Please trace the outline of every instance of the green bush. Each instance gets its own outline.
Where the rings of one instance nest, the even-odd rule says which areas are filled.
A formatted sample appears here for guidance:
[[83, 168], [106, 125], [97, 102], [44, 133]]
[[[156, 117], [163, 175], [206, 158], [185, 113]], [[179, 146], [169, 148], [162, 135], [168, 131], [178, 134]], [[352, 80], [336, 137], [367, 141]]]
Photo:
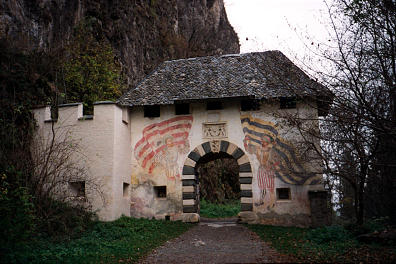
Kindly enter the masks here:
[[45, 208], [46, 212], [38, 215], [37, 224], [37, 229], [44, 237], [49, 237], [53, 240], [57, 240], [61, 241], [80, 236], [82, 232], [90, 228], [95, 223], [96, 215], [85, 208], [87, 207], [79, 206], [72, 206], [63, 202], [51, 199], [48, 199], [40, 204]]
[[377, 218], [369, 220], [368, 220], [362, 225], [351, 224], [346, 226], [346, 229], [350, 231], [353, 235], [354, 236], [358, 236], [364, 234], [371, 233], [376, 231], [380, 232], [386, 229], [387, 225], [389, 221], [389, 218], [383, 217], [381, 218]]
[[14, 186], [15, 184], [9, 182], [8, 179], [11, 173], [20, 174], [10, 169], [7, 173], [2, 173], [0, 176], [0, 250], [0, 256], [12, 253], [16, 248], [21, 247], [33, 237], [36, 228], [35, 219], [36, 221], [34, 207], [32, 202], [32, 198], [27, 189], [18, 185]]
[[120, 96], [123, 88], [123, 81], [121, 71], [121, 66], [115, 62], [115, 56], [111, 45], [103, 38], [98, 38], [99, 34], [94, 30], [98, 25], [97, 19], [91, 17], [86, 18], [75, 28], [73, 36], [66, 47], [66, 53], [65, 60], [62, 66], [63, 69], [66, 93], [64, 95], [67, 102], [83, 102], [87, 114], [93, 114], [93, 104], [95, 101], [114, 100]]

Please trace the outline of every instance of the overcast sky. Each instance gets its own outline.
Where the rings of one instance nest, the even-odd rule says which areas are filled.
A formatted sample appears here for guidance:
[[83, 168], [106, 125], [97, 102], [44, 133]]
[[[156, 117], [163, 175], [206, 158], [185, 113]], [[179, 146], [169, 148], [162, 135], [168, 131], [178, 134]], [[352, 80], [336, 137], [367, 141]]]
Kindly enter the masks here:
[[238, 35], [240, 40], [241, 48], [241, 53], [270, 50], [280, 50], [291, 59], [295, 52], [298, 56], [302, 56], [305, 51], [301, 38], [308, 36], [322, 41], [326, 40], [327, 34], [323, 22], [327, 19], [326, 7], [322, 0], [224, 0], [225, 5], [228, 18]]

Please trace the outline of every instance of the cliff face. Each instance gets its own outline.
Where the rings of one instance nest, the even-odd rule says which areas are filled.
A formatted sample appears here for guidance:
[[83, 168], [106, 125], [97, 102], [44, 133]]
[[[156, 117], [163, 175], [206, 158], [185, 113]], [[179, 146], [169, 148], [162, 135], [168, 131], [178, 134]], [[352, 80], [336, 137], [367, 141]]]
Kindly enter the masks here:
[[239, 53], [239, 42], [236, 34], [228, 21], [222, 0], [99, 0], [0, 0], [0, 38], [7, 38], [19, 43], [24, 43], [25, 47], [47, 51], [64, 45], [71, 35], [74, 27], [83, 19], [89, 17], [95, 20], [99, 28], [98, 32], [104, 36], [112, 45], [124, 68], [129, 78], [131, 85], [136, 85], [144, 76], [150, 72], [160, 63], [165, 60], [218, 54]]

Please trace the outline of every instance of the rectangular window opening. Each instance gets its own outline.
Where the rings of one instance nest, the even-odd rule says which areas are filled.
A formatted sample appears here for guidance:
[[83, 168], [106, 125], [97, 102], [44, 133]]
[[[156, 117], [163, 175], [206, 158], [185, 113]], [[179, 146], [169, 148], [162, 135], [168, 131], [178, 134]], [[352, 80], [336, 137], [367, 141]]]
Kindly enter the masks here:
[[181, 104], [175, 104], [175, 115], [183, 115], [190, 114], [190, 105], [187, 103], [183, 103]]
[[154, 192], [156, 197], [159, 198], [166, 198], [166, 186], [154, 186]]
[[145, 105], [144, 108], [144, 117], [160, 117], [160, 105]]
[[290, 188], [277, 188], [276, 191], [277, 195], [277, 199], [280, 200], [289, 200], [291, 199], [290, 192]]
[[93, 103], [84, 103], [83, 108], [83, 113], [84, 117], [86, 115], [93, 115], [94, 113], [94, 107]]
[[72, 196], [79, 197], [85, 197], [85, 181], [77, 181], [75, 182], [69, 182], [70, 192], [71, 190]]
[[222, 102], [218, 101], [211, 101], [207, 102], [207, 110], [219, 110], [223, 109], [223, 105]]
[[124, 182], [123, 185], [123, 197], [126, 198], [129, 196], [129, 184]]
[[252, 99], [249, 99], [245, 100], [241, 100], [241, 111], [251, 111], [260, 110], [260, 104], [259, 100]]
[[291, 109], [296, 108], [296, 97], [280, 97], [280, 109]]

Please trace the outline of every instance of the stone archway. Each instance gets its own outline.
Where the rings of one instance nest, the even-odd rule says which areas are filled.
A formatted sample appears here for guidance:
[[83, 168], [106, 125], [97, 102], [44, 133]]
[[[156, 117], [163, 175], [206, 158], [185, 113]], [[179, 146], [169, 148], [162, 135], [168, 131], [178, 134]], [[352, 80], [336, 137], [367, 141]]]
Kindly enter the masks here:
[[182, 174], [182, 186], [183, 208], [183, 213], [197, 213], [199, 201], [197, 198], [198, 189], [197, 191], [198, 176], [196, 170], [196, 165], [200, 158], [207, 154], [223, 152], [235, 158], [239, 166], [239, 178], [241, 193], [241, 211], [253, 211], [252, 186], [252, 169], [248, 158], [244, 151], [234, 144], [227, 141], [208, 141], [198, 146], [192, 151], [189, 154], [184, 164]]

